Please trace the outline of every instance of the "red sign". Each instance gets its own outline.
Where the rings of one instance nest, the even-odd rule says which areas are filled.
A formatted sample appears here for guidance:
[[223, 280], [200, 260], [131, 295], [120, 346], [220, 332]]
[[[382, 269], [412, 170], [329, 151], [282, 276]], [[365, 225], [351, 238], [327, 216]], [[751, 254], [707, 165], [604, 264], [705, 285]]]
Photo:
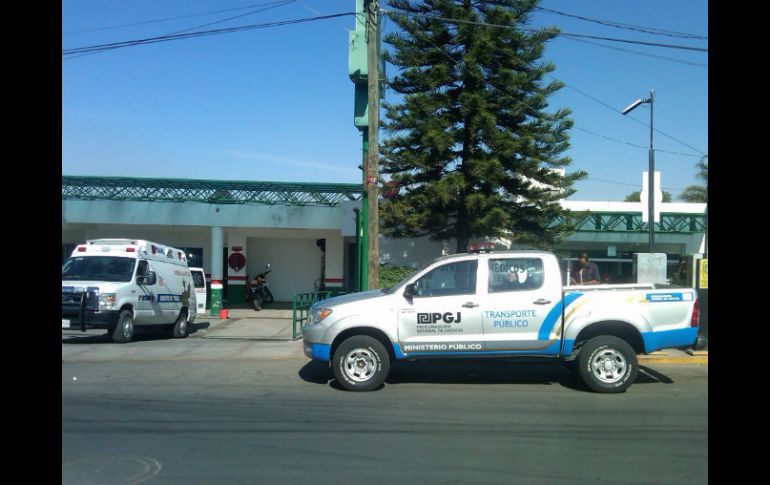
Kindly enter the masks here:
[[246, 259], [244, 255], [240, 253], [234, 253], [229, 256], [228, 260], [228, 264], [230, 268], [237, 272], [244, 267], [246, 263]]

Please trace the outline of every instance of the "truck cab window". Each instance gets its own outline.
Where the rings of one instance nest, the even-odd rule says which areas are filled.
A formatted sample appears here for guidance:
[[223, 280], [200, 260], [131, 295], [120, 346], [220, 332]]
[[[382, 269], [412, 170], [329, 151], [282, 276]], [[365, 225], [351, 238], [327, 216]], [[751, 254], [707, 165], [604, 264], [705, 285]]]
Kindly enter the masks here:
[[489, 259], [489, 268], [488, 291], [490, 293], [537, 289], [541, 287], [543, 283], [543, 261], [539, 258], [507, 258], [503, 259]]
[[442, 265], [432, 270], [420, 278], [415, 284], [417, 297], [445, 296], [471, 294], [475, 294], [476, 290], [476, 283], [477, 261], [463, 261]]
[[146, 276], [148, 271], [148, 264], [146, 260], [141, 260], [138, 262], [136, 276]]

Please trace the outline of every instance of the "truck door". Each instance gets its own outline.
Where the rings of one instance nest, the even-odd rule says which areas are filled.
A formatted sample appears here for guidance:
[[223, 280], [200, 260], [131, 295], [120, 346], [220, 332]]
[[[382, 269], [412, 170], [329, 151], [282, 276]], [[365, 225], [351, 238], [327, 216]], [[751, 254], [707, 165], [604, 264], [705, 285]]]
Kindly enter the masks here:
[[[160, 315], [156, 315], [157, 303], [156, 298], [155, 285], [137, 285], [136, 286], [137, 301], [135, 307], [135, 324], [155, 323], [158, 319]], [[150, 269], [147, 260], [140, 260], [137, 264], [136, 276], [134, 281], [136, 282], [136, 277], [142, 276], [146, 276]]]
[[405, 354], [426, 354], [471, 353], [484, 350], [483, 333], [477, 289], [477, 279], [478, 263], [475, 259], [448, 263], [437, 267], [422, 276], [415, 282], [416, 295], [410, 299], [404, 299], [404, 304], [398, 311], [399, 327], [399, 338], [401, 349]]
[[488, 276], [484, 286], [486, 295], [482, 297], [481, 315], [487, 351], [506, 351], [545, 354], [558, 353], [560, 341], [551, 334], [554, 327], [561, 319], [561, 284], [558, 275], [548, 275], [544, 269], [543, 258], [535, 257], [488, 258], [487, 262], [488, 266]]

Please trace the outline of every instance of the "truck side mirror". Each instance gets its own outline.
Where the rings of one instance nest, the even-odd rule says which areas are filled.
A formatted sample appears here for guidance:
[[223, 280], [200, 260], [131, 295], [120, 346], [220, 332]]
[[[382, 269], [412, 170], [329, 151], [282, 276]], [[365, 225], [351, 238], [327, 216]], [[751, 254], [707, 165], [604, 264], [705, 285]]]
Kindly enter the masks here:
[[406, 286], [404, 290], [404, 297], [407, 298], [412, 298], [417, 295], [415, 282], [414, 283], [406, 285]]
[[149, 286], [156, 284], [157, 280], [157, 276], [155, 272], [151, 271], [148, 271], [145, 284]]
[[138, 275], [136, 278], [136, 284], [144, 286], [150, 286], [156, 284], [157, 280], [157, 276], [155, 272], [149, 270], [145, 276]]

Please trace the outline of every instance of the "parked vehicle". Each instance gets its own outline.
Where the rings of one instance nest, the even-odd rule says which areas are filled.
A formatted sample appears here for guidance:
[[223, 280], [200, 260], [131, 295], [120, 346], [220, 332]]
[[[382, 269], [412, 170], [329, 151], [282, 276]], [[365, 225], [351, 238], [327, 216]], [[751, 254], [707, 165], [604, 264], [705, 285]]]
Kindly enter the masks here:
[[77, 246], [62, 267], [62, 329], [78, 328], [82, 331], [94, 328], [107, 329], [115, 343], [129, 342], [133, 337], [136, 326], [165, 326], [173, 337], [184, 338], [188, 336], [189, 326], [195, 319], [197, 301], [193, 280], [184, 252], [175, 248], [142, 240], [120, 239], [96, 239]]
[[190, 270], [195, 288], [197, 307], [196, 312], [199, 314], [205, 314], [207, 298], [207, 286], [204, 269], [191, 267]]
[[266, 303], [273, 303], [274, 299], [272, 294], [269, 289], [266, 277], [271, 271], [271, 265], [268, 263], [265, 271], [257, 275], [254, 280], [248, 288], [247, 297], [247, 301], [250, 302], [255, 311], [260, 311], [263, 304]]
[[438, 357], [537, 356], [559, 359], [576, 371], [589, 388], [596, 392], [613, 393], [625, 391], [634, 381], [638, 372], [637, 354], [696, 344], [698, 329], [697, 292], [691, 288], [660, 288], [653, 285], [602, 285], [562, 287], [562, 276], [558, 260], [552, 253], [540, 251], [511, 251], [499, 253], [460, 254], [441, 257], [393, 287], [334, 297], [314, 304], [310, 310], [310, 321], [303, 327], [304, 353], [312, 359], [329, 362], [338, 384], [349, 390], [366, 391], [378, 388], [387, 377], [392, 360]]

